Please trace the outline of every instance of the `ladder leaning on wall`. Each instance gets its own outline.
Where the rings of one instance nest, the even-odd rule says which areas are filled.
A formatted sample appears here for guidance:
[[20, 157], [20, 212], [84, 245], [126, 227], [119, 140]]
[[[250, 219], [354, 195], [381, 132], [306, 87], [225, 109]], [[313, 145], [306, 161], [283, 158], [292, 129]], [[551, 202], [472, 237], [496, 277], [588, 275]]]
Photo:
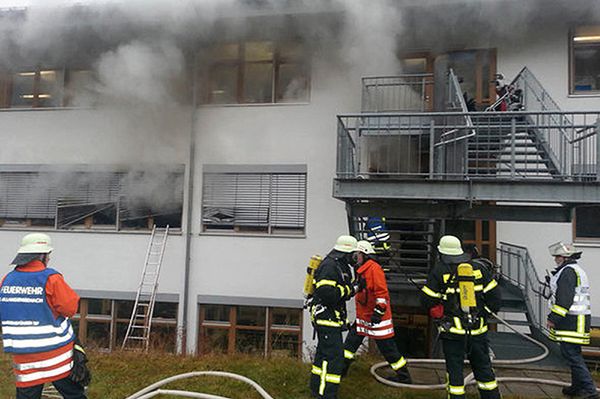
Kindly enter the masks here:
[[168, 224], [165, 228], [158, 228], [154, 224], [145, 259], [145, 262], [130, 320], [121, 349], [142, 350], [147, 351], [149, 347], [152, 318], [155, 302], [161, 266], [168, 236], [169, 228]]

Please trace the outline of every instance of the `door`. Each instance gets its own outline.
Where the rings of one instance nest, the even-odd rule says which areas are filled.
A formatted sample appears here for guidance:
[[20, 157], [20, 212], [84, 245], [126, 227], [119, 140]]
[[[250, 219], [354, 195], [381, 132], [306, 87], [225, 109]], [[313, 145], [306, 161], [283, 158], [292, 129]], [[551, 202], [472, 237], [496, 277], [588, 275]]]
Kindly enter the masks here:
[[459, 79], [461, 86], [462, 92], [467, 94], [467, 99], [473, 99], [477, 110], [481, 111], [494, 102], [496, 97], [495, 91], [494, 80], [496, 72], [496, 53], [494, 49], [487, 49], [485, 50], [470, 50], [450, 52], [439, 57], [446, 57], [445, 63], [440, 59], [447, 67], [448, 71], [451, 67]]
[[475, 244], [482, 256], [487, 258], [495, 263], [496, 259], [496, 222], [492, 220], [447, 220], [445, 228], [446, 234], [456, 235], [463, 244]]

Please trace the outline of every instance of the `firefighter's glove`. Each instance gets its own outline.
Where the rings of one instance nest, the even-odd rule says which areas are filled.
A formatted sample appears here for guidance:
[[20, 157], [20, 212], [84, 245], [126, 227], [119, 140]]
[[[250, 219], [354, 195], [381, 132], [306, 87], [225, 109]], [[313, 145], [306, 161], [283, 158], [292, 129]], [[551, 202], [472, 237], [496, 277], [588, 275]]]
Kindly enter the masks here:
[[444, 315], [444, 308], [443, 304], [439, 304], [434, 306], [429, 309], [429, 315], [434, 319], [441, 319]]
[[76, 383], [82, 386], [88, 386], [90, 383], [92, 378], [91, 373], [87, 365], [88, 360], [85, 352], [78, 340], [75, 343], [73, 350], [73, 367], [69, 378]]
[[375, 307], [373, 313], [371, 317], [371, 324], [379, 324], [382, 320], [383, 317], [385, 313], [385, 310], [380, 308], [381, 307]]
[[359, 292], [366, 288], [366, 280], [361, 276], [359, 276], [358, 279], [353, 282], [353, 284], [352, 288], [354, 293], [353, 295], [355, 295]]

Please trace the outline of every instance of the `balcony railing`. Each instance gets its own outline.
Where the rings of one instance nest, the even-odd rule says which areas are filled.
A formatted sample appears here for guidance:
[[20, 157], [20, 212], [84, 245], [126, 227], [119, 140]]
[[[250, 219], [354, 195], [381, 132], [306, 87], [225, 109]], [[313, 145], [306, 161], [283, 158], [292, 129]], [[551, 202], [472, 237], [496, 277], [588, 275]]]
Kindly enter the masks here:
[[419, 111], [423, 112], [431, 109], [431, 99], [433, 87], [433, 74], [405, 74], [407, 75], [376, 77], [366, 77], [362, 79], [362, 112], [415, 112]]
[[[337, 178], [414, 177], [445, 179], [467, 179], [480, 177], [502, 179], [536, 178], [568, 180], [599, 180], [599, 142], [596, 135], [600, 127], [600, 112], [577, 112], [539, 111], [535, 112], [484, 112], [402, 113], [367, 113], [338, 115], [338, 149]], [[559, 150], [548, 156], [548, 143]]]

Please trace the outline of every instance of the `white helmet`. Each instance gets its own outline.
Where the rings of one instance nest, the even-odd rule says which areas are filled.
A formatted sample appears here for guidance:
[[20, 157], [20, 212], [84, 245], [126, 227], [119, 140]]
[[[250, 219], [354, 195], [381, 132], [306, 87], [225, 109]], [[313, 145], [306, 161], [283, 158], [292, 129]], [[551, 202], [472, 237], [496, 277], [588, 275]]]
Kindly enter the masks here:
[[463, 254], [463, 252], [460, 240], [456, 237], [451, 235], [446, 235], [441, 238], [437, 247], [438, 251], [442, 254], [447, 255], [454, 255], [454, 256]]
[[348, 235], [341, 235], [343, 236], [339, 236], [334, 247], [335, 250], [346, 253], [350, 253], [355, 251], [356, 249], [357, 242], [356, 238], [353, 237]]
[[583, 253], [579, 250], [572, 244], [566, 244], [561, 241], [558, 242], [553, 244], [549, 246], [549, 251], [552, 256], [557, 256], [570, 257], [576, 255]]
[[21, 244], [17, 252], [18, 254], [41, 253], [49, 253], [53, 251], [51, 244], [51, 239], [47, 234], [41, 233], [31, 233], [24, 236], [21, 241]]
[[365, 240], [358, 241], [358, 242], [355, 250], [363, 253], [367, 255], [375, 254], [376, 253], [371, 243]]

